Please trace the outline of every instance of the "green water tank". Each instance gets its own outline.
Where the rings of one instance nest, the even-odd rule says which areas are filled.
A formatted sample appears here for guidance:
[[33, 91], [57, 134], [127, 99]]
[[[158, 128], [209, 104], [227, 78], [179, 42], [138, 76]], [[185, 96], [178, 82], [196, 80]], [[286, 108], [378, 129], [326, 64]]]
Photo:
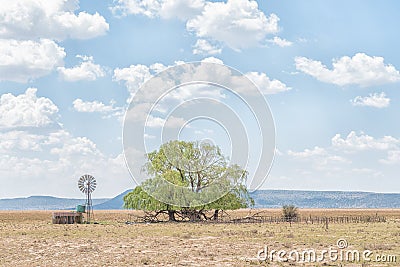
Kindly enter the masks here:
[[85, 205], [77, 205], [76, 210], [78, 212], [85, 213], [85, 207], [86, 209]]

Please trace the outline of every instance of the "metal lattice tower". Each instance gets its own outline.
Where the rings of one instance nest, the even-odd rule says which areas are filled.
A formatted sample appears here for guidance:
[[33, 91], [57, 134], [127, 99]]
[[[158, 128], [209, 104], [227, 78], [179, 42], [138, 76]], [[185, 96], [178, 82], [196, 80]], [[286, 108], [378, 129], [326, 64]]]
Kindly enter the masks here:
[[91, 222], [91, 219], [94, 219], [93, 212], [93, 208], [91, 194], [96, 188], [97, 183], [94, 177], [88, 174], [85, 174], [79, 178], [78, 184], [79, 190], [85, 194], [86, 194], [86, 204], [85, 202], [87, 217], [86, 222], [89, 223]]

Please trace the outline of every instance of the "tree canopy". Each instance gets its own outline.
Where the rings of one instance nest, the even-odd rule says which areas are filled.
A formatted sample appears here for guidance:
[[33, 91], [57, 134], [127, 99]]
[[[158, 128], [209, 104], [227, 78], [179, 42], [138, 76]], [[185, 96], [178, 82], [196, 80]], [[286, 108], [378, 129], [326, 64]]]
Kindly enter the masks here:
[[[245, 184], [248, 173], [237, 165], [229, 165], [228, 160], [217, 146], [208, 143], [177, 141], [171, 141], [164, 144], [157, 150], [147, 154], [147, 162], [143, 167], [143, 171], [151, 177], [133, 190], [124, 197], [124, 208], [143, 210], [153, 213], [156, 218], [158, 214], [168, 214], [168, 218], [172, 221], [180, 219], [185, 220], [218, 219], [218, 211], [223, 210], [230, 210], [248, 207], [254, 203], [247, 190]], [[213, 215], [207, 217], [206, 211], [214, 210]]]

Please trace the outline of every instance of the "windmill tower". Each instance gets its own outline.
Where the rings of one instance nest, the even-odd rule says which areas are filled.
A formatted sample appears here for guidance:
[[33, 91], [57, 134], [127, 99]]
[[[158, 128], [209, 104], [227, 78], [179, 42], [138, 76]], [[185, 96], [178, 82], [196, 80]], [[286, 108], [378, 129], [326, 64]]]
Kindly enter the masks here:
[[78, 187], [82, 193], [83, 192], [86, 196], [86, 204], [85, 202], [87, 217], [86, 222], [89, 223], [93, 217], [93, 208], [91, 194], [96, 188], [97, 183], [94, 177], [88, 174], [84, 174], [86, 175], [81, 176], [78, 181]]

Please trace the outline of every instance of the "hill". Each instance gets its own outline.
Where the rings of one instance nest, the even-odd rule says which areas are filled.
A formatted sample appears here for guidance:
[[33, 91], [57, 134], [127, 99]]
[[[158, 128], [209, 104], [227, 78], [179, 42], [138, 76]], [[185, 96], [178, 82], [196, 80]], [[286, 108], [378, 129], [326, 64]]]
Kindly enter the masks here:
[[294, 205], [303, 208], [400, 208], [400, 194], [396, 193], [381, 193], [361, 192], [327, 191], [310, 191], [288, 190], [259, 190], [252, 193], [251, 194], [255, 201], [255, 208], [278, 208], [284, 205]]
[[[400, 194], [379, 193], [363, 192], [324, 191], [311, 191], [289, 190], [258, 190], [250, 194], [255, 199], [255, 208], [279, 208], [285, 205], [294, 205], [303, 208], [400, 208]], [[114, 198], [94, 207], [98, 209], [120, 209], [123, 205], [123, 196], [133, 189], [130, 189]]]
[[[294, 205], [300, 208], [400, 208], [400, 193], [382, 193], [360, 192], [326, 191], [311, 191], [289, 190], [259, 190], [251, 193], [255, 201], [255, 208], [279, 208], [285, 205]], [[85, 203], [85, 199], [71, 199], [46, 196], [32, 196], [26, 198], [0, 199], [0, 210], [46, 210], [69, 209], [75, 209], [76, 205]], [[123, 209], [123, 196], [133, 189], [129, 189], [115, 197], [111, 199], [93, 199], [94, 210]]]
[[[74, 199], [60, 198], [49, 196], [31, 196], [24, 198], [0, 199], [0, 210], [60, 210], [75, 209], [76, 205], [85, 203], [85, 199]], [[107, 201], [110, 199], [93, 199], [93, 204], [99, 204]]]
[[105, 210], [122, 209], [124, 203], [123, 198], [128, 192], [132, 191], [132, 189], [128, 189], [128, 190], [109, 200], [99, 204], [93, 206], [94, 209], [99, 210]]

